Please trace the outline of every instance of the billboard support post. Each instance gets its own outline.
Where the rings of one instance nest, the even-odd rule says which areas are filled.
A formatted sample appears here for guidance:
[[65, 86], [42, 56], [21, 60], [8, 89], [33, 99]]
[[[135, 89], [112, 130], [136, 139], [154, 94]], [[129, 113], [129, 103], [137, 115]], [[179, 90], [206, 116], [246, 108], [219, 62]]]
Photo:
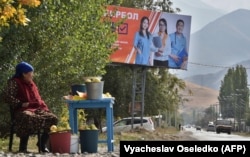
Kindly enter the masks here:
[[[139, 112], [140, 114], [141, 112], [141, 125], [143, 125], [142, 120], [142, 119], [144, 112], [144, 96], [145, 92], [146, 74], [147, 69], [146, 67], [132, 66], [133, 74], [133, 81], [132, 96], [132, 100], [131, 115], [132, 119], [131, 126], [133, 130], [134, 119], [135, 113]], [[138, 106], [138, 105], [140, 105], [139, 109]]]

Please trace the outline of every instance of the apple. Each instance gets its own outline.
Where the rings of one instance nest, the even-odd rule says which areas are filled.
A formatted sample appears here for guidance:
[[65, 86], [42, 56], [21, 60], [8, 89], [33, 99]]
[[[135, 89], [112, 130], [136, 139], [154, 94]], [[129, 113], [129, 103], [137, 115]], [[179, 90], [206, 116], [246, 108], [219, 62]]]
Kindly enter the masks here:
[[56, 125], [52, 125], [50, 128], [50, 131], [53, 132], [57, 132], [57, 126]]
[[100, 82], [102, 81], [98, 78], [94, 78], [93, 77], [92, 82]]
[[86, 79], [85, 82], [92, 82], [91, 79]]
[[94, 125], [96, 124], [91, 124], [90, 127], [91, 130], [98, 130], [96, 126]]

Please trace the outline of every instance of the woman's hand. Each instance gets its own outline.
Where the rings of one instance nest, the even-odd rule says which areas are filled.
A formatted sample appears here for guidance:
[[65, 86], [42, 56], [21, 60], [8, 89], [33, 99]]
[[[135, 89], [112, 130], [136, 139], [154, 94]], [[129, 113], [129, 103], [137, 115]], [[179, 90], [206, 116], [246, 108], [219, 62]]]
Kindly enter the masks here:
[[28, 107], [29, 106], [29, 102], [24, 102], [26, 103], [22, 103], [22, 107]]
[[155, 53], [155, 56], [160, 57], [158, 56], [163, 56], [163, 52], [159, 51]]
[[177, 55], [171, 54], [172, 55], [168, 55], [176, 62], [180, 61], [179, 60], [179, 57]]
[[141, 54], [141, 51], [138, 47], [137, 49], [137, 53], [140, 54]]

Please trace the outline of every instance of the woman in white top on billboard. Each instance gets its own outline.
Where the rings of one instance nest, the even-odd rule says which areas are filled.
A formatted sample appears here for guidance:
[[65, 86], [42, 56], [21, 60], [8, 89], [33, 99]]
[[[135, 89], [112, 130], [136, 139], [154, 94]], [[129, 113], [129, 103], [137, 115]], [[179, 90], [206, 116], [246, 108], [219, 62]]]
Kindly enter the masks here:
[[[158, 23], [159, 25], [159, 31], [154, 35], [153, 40], [154, 46], [158, 48], [158, 51], [156, 52], [154, 52], [154, 58], [153, 65], [155, 66], [168, 67], [168, 58], [171, 53], [171, 41], [169, 36], [168, 35], [167, 26], [167, 22], [165, 18], [161, 18]], [[158, 37], [160, 38], [157, 38]]]

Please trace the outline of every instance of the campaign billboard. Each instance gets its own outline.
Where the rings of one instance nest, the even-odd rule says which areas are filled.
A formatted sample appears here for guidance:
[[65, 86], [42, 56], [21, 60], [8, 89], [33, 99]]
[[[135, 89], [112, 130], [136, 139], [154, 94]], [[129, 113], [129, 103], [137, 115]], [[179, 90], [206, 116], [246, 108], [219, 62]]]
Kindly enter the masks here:
[[113, 6], [109, 6], [107, 12], [112, 15], [112, 19], [115, 23], [119, 20], [123, 19], [123, 21], [116, 29], [118, 34], [118, 38], [115, 45], [119, 49], [110, 55], [111, 62], [114, 63], [132, 64], [153, 67], [161, 67], [166, 68], [187, 70], [188, 64], [189, 51], [189, 47], [191, 24], [191, 16], [178, 14], [147, 10], [131, 8]]

